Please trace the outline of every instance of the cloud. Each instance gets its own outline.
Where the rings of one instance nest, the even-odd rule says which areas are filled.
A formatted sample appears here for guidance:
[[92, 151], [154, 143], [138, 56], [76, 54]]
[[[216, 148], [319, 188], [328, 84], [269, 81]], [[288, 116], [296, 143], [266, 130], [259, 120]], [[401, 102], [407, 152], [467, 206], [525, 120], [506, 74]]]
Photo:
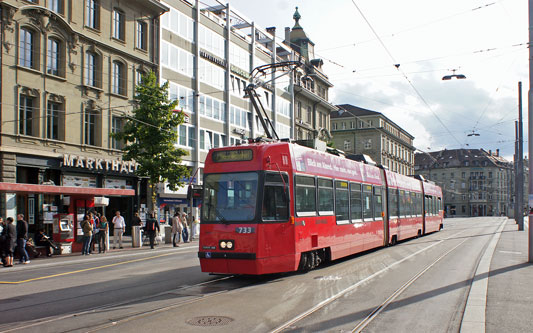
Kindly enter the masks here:
[[[511, 97], [492, 94], [476, 86], [475, 82], [466, 80], [443, 81], [432, 73], [427, 75], [416, 75], [411, 78], [412, 86], [405, 80], [393, 80], [385, 84], [366, 82], [345, 83], [332, 88], [331, 100], [336, 104], [347, 103], [382, 113], [398, 125], [415, 137], [415, 146], [422, 150], [432, 150], [466, 148], [500, 149], [503, 156], [512, 155], [514, 150], [513, 144], [514, 128], [513, 115], [516, 111], [516, 101]], [[478, 136], [467, 136], [473, 133], [481, 134]]]

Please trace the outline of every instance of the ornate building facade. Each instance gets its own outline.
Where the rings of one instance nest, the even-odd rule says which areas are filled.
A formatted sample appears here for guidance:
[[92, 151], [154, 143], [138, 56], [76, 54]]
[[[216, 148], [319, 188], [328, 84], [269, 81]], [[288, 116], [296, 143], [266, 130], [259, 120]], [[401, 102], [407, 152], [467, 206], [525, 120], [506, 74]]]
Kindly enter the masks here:
[[133, 108], [131, 103], [135, 87], [143, 73], [158, 70], [159, 42], [158, 28], [159, 15], [169, 9], [155, 0], [131, 1], [107, 0], [7, 0], [0, 2], [2, 31], [0, 161], [0, 216], [13, 216], [17, 213], [25, 214], [32, 230], [40, 226], [49, 227], [53, 213], [69, 212], [75, 214], [86, 211], [94, 205], [94, 197], [110, 196], [107, 216], [115, 209], [120, 210], [129, 219], [143, 197], [141, 180], [134, 175], [135, 164], [121, 160], [121, 142], [111, 139], [109, 134], [120, 129], [125, 117]]

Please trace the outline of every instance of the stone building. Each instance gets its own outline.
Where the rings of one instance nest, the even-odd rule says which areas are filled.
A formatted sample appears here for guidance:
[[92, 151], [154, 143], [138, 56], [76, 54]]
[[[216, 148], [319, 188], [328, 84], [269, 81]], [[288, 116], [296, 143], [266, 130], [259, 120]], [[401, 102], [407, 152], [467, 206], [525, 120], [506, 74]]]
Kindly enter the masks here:
[[53, 216], [57, 213], [71, 213], [79, 220], [87, 210], [99, 205], [108, 207], [96, 208], [111, 217], [114, 210], [120, 210], [129, 222], [133, 213], [146, 198], [145, 186], [141, 186], [142, 181], [134, 175], [135, 163], [121, 160], [121, 143], [110, 138], [109, 133], [119, 130], [125, 117], [133, 108], [131, 103], [135, 87], [143, 73], [158, 70], [159, 15], [169, 9], [155, 0], [124, 1], [112, 0], [5, 0], [0, 2], [2, 31], [1, 103], [0, 154], [0, 216], [13, 216], [17, 213], [24, 213], [32, 231], [43, 225], [50, 233]]
[[389, 170], [406, 175], [414, 175], [414, 154], [416, 149], [413, 145], [414, 137], [380, 112], [373, 111], [347, 104], [337, 105], [338, 111], [331, 112], [331, 133], [336, 148], [341, 150], [348, 154], [364, 154], [369, 156], [377, 163], [387, 167]]
[[513, 164], [501, 157], [498, 150], [494, 152], [481, 149], [455, 149], [424, 153], [416, 153], [415, 158], [415, 173], [438, 184], [443, 189], [444, 197], [444, 207], [447, 217], [460, 216], [495, 216], [512, 214], [513, 207], [511, 201], [513, 190]]

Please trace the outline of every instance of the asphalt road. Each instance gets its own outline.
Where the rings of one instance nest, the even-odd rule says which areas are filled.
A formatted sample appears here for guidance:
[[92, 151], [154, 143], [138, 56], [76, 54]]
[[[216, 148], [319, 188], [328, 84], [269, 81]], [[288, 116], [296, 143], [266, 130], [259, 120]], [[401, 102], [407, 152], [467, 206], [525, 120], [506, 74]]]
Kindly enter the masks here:
[[485, 250], [503, 223], [503, 218], [446, 219], [443, 231], [344, 259], [304, 274], [296, 273], [259, 277], [214, 276], [200, 272], [197, 256], [197, 242], [178, 248], [141, 249], [124, 253], [61, 258], [8, 269], [0, 268], [0, 331], [43, 332], [143, 331], [166, 332], [321, 332], [380, 332], [393, 330], [397, 332], [457, 332], [460, 328], [472, 281]]

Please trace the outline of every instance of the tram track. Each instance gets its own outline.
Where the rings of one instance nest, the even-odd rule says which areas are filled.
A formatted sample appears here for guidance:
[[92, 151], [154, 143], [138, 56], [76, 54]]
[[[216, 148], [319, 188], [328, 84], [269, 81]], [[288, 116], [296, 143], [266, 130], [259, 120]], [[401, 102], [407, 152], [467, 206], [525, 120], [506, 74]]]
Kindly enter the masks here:
[[413, 258], [418, 255], [425, 252], [434, 247], [441, 244], [447, 240], [454, 238], [468, 231], [469, 230], [462, 230], [448, 237], [431, 244], [383, 268], [351, 285], [338, 292], [332, 296], [320, 302], [316, 305], [281, 325], [270, 332], [271, 333], [276, 333], [281, 332], [291, 327], [295, 324], [308, 317], [347, 294], [355, 290], [359, 287], [388, 271], [394, 267]]
[[[34, 329], [46, 325], [76, 317], [78, 318], [83, 316], [90, 315], [95, 313], [125, 306], [178, 293], [182, 293], [188, 289], [201, 287], [235, 278], [235, 276], [231, 275], [217, 278], [209, 281], [181, 287], [173, 290], [163, 292], [155, 295], [145, 296], [124, 301], [98, 306], [85, 310], [71, 313], [64, 315], [38, 319], [32, 322], [7, 329], [0, 329], [0, 333], [14, 332], [29, 329]], [[219, 294], [228, 292], [241, 287], [240, 285], [234, 288], [218, 292], [201, 294], [195, 297], [170, 304], [125, 315], [112, 319], [106, 320], [110, 323], [99, 323], [98, 325], [85, 327], [78, 327], [71, 329], [74, 331], [84, 329], [88, 332], [96, 331], [108, 327], [116, 325], [121, 322], [141, 317], [197, 302]]]
[[[99, 306], [61, 316], [50, 317], [37, 320], [4, 330], [0, 326], [0, 332], [8, 332], [32, 330], [45, 331], [59, 322], [66, 320], [68, 329], [53, 331], [58, 332], [80, 331], [93, 332], [131, 328], [151, 320], [150, 318], [160, 318], [163, 313], [185, 313], [192, 308], [209, 309], [204, 314], [211, 315], [231, 315], [231, 313], [222, 313], [211, 310], [203, 305], [220, 303], [229, 293], [234, 300], [237, 295], [244, 296], [243, 292], [248, 291], [248, 288], [259, 288], [267, 283], [278, 281], [278, 278], [255, 279], [250, 277], [224, 276], [207, 281], [183, 286], [156, 294]], [[421, 239], [416, 243], [410, 242], [405, 245], [419, 245], [411, 250], [411, 246], [405, 247], [411, 254], [402, 249], [403, 256], [385, 266], [377, 268], [366, 276], [361, 276], [360, 281], [353, 281], [342, 289], [322, 300], [318, 299], [319, 303], [306, 311], [283, 318], [285, 319], [293, 317], [284, 323], [280, 321], [269, 328], [256, 326], [254, 331], [261, 332], [268, 331], [272, 332], [299, 331], [297, 327], [307, 320], [311, 321], [320, 317], [318, 312], [328, 306], [338, 306], [343, 296], [354, 295], [356, 289], [364, 286], [398, 265], [404, 266], [408, 262], [415, 262], [414, 258], [426, 252], [432, 253], [430, 261], [418, 266], [416, 271], [414, 269], [400, 281], [383, 296], [384, 301], [368, 306], [357, 322], [344, 323], [353, 328], [346, 327], [345, 331], [360, 332], [368, 328], [370, 324], [388, 313], [387, 307], [393, 307], [405, 292], [441, 261], [455, 251], [468, 240], [479, 239], [478, 236], [488, 236], [499, 232], [489, 232], [486, 228], [492, 224], [475, 226], [486, 233], [472, 233], [473, 229], [456, 228], [452, 225], [447, 234], [438, 233]], [[289, 274], [279, 277], [281, 282], [286, 278], [289, 286], [299, 279]], [[185, 319], [191, 318], [192, 314], [183, 314], [176, 319], [183, 323]], [[436, 252], [441, 244], [449, 244], [443, 248]], [[273, 330], [270, 329], [281, 323], [283, 324]], [[196, 316], [204, 312], [195, 312]], [[149, 304], [146, 308], [143, 304]], [[417, 272], [414, 276], [412, 272]]]
[[[381, 275], [392, 268], [449, 240], [456, 240], [460, 242], [440, 255], [422, 268], [402, 285], [391, 293], [383, 302], [374, 308], [371, 308], [366, 316], [350, 329], [345, 329], [346, 331], [355, 332], [361, 332], [380, 316], [385, 309], [402, 295], [405, 291], [423, 276], [445, 258], [455, 251], [473, 237], [462, 235], [470, 230], [461, 228], [458, 232], [453, 234], [419, 250], [404, 258], [389, 265], [340, 291], [332, 296], [320, 302], [306, 311], [299, 314], [275, 329], [270, 331], [271, 333], [284, 332], [295, 330], [299, 322], [310, 319], [321, 310], [334, 303], [343, 297], [352, 293], [359, 287]], [[487, 245], [485, 245], [477, 258], [475, 266], [477, 267], [480, 259], [483, 255], [486, 249]], [[501, 226], [506, 222], [503, 221], [493, 234], [496, 235], [501, 231]], [[476, 272], [475, 268], [472, 274]]]

